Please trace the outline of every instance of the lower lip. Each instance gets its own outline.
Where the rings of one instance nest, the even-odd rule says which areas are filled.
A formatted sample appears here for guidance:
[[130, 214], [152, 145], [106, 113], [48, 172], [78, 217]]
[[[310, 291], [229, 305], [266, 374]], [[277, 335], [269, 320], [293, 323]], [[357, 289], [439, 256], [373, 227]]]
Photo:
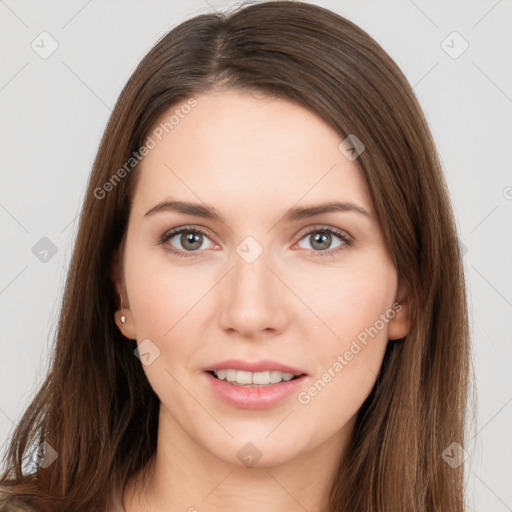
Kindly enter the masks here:
[[276, 405], [283, 400], [298, 392], [303, 383], [305, 376], [304, 375], [288, 381], [283, 381], [279, 383], [262, 386], [243, 386], [231, 384], [224, 380], [219, 380], [209, 373], [205, 373], [209, 384], [214, 393], [222, 400], [226, 403], [237, 408], [250, 409], [262, 409], [269, 408]]

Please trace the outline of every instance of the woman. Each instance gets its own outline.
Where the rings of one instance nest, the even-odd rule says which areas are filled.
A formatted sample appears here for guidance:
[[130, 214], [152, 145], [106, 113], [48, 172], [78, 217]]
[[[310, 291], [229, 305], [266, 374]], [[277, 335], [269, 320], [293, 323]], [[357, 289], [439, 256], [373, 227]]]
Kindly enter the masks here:
[[91, 174], [63, 300], [53, 362], [45, 382], [18, 425], [10, 445], [1, 482], [3, 510], [82, 511], [238, 510], [379, 511], [463, 511], [463, 463], [448, 464], [443, 454], [463, 447], [468, 371], [468, 329], [463, 273], [452, 211], [437, 154], [422, 111], [404, 75], [377, 43], [356, 25], [323, 8], [299, 2], [274, 2], [246, 6], [229, 14], [198, 15], [169, 32], [144, 58], [123, 90], [107, 126]]

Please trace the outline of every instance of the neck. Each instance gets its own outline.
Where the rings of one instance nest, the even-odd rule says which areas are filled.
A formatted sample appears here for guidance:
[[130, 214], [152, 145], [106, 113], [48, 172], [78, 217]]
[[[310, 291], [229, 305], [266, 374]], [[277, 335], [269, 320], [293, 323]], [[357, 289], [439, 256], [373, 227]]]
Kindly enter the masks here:
[[328, 507], [329, 494], [340, 459], [347, 445], [347, 431], [352, 431], [352, 422], [342, 432], [338, 432], [321, 445], [305, 453], [276, 465], [264, 467], [248, 467], [216, 457], [199, 444], [175, 422], [169, 413], [162, 406], [160, 416], [157, 449], [155, 456], [148, 468], [145, 479], [137, 474], [126, 487], [123, 500], [125, 512], [164, 512], [175, 511], [198, 512], [226, 512], [242, 510], [246, 512], [281, 512], [285, 510], [289, 512], [325, 512]]

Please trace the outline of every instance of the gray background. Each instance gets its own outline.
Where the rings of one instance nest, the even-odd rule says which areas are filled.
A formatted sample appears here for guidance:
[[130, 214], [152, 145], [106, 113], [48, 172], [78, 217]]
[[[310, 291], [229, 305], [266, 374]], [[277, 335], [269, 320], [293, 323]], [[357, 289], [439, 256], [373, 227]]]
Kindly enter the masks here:
[[[0, 126], [1, 162], [0, 211], [1, 246], [0, 289], [0, 444], [4, 443], [44, 374], [77, 224], [77, 218], [91, 166], [109, 114], [121, 90], [137, 63], [164, 33], [190, 16], [232, 6], [232, 2], [180, 1], [54, 1], [0, 0], [0, 104], [2, 120]], [[512, 3], [508, 1], [381, 1], [312, 1], [335, 11], [367, 30], [397, 62], [409, 79], [423, 107], [439, 149], [456, 212], [469, 287], [478, 406], [469, 433], [468, 497], [471, 510], [497, 512], [512, 510], [512, 342], [512, 282], [510, 270], [512, 251], [512, 157], [511, 153], [512, 117]], [[46, 30], [59, 45], [55, 52], [44, 60], [31, 46], [33, 40], [39, 52], [50, 50], [51, 38], [39, 35]], [[43, 254], [38, 244], [48, 248], [48, 241], [39, 241], [46, 236], [58, 252]], [[465, 44], [451, 32], [457, 31], [470, 47], [457, 58], [452, 58]]]

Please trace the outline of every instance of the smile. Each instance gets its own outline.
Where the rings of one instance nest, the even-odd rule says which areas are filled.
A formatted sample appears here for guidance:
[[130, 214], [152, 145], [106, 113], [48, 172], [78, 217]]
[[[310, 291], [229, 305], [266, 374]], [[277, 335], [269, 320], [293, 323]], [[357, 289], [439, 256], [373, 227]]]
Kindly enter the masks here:
[[284, 381], [286, 382], [301, 376], [285, 372], [268, 370], [259, 372], [254, 372], [232, 369], [223, 369], [221, 370], [213, 370], [211, 373], [219, 380], [225, 380], [232, 384], [242, 386], [265, 386], [277, 384]]

